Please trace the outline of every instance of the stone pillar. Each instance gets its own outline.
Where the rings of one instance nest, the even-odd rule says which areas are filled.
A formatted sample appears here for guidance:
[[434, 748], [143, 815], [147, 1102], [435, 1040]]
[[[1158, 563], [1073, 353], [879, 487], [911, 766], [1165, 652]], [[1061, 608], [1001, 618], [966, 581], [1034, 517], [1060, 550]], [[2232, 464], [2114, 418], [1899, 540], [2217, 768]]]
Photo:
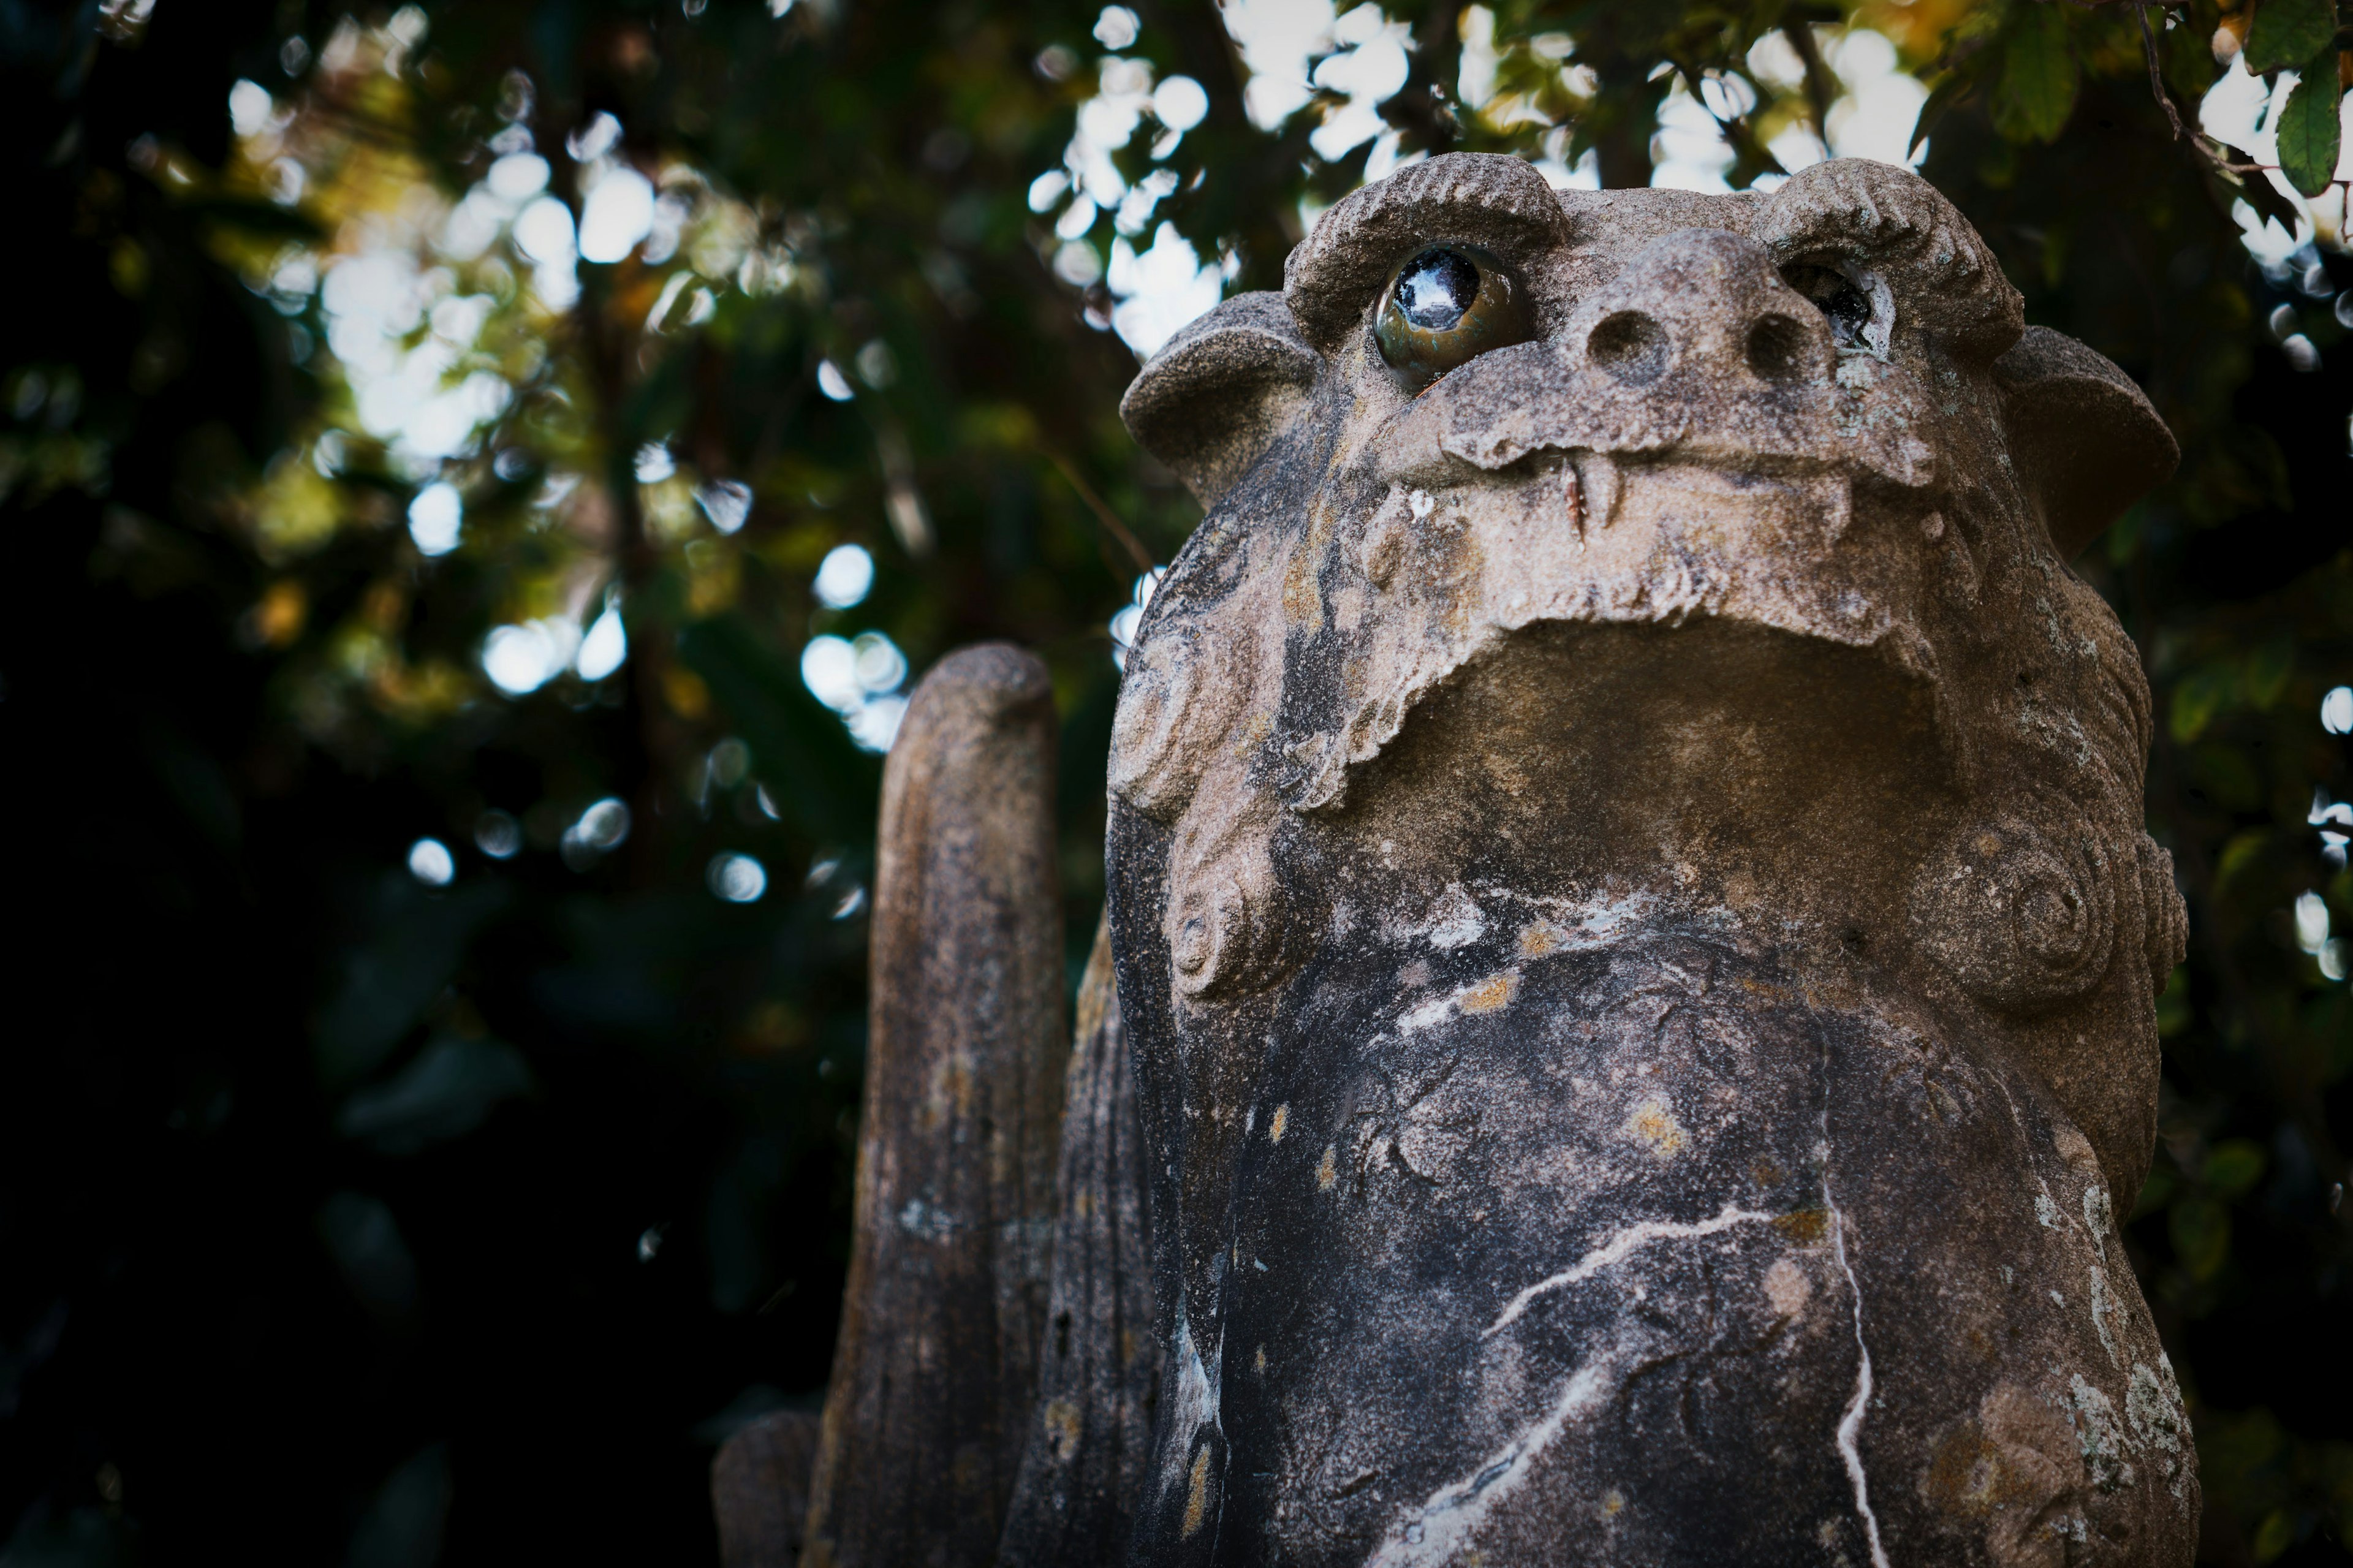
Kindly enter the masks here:
[[1045, 1307], [1064, 1059], [1062, 951], [1052, 813], [1056, 729], [1047, 674], [1036, 657], [1004, 645], [980, 645], [944, 658], [916, 688], [885, 770], [871, 932], [871, 1002], [851, 1263], [815, 1467], [802, 1563], [812, 1568], [991, 1563], [1029, 1429]]
[[1123, 405], [1137, 437], [1196, 487], [1208, 513], [1155, 596], [1127, 671], [1112, 760], [1111, 898], [1120, 1006], [1138, 1079], [1166, 1372], [1132, 1562], [1155, 1563], [2188, 1564], [2200, 1506], [2190, 1432], [2116, 1228], [2148, 1168], [2158, 1068], [2152, 1002], [2183, 941], [2168, 860], [2140, 826], [2150, 702], [2134, 648], [2067, 559], [2174, 462], [2172, 438], [2129, 379], [2079, 343], [2021, 325], [2020, 300], [1967, 221], [1914, 175], [1855, 160], [1809, 168], [1773, 195], [1556, 192], [1515, 160], [1461, 154], [1416, 164], [1333, 207], [1289, 262], [1283, 293], [1231, 300], [1161, 351]]

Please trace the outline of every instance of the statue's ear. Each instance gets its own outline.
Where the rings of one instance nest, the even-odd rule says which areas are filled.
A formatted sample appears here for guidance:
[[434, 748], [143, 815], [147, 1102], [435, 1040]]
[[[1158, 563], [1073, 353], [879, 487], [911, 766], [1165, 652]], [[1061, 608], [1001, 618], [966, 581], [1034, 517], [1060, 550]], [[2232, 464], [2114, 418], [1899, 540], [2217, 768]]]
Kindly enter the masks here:
[[1178, 333], [1148, 363], [1124, 395], [1119, 412], [1136, 441], [1177, 474], [1206, 508], [1213, 506], [1306, 410], [1323, 360], [1302, 336], [1280, 292], [1263, 291], [1242, 294], [1227, 300]]
[[2092, 542], [2126, 507], [2174, 473], [2180, 453], [2169, 429], [2137, 384], [2111, 361], [2072, 338], [2045, 327], [2029, 326], [2015, 345], [1996, 359], [1992, 370], [2006, 396], [2009, 447], [2021, 478], [2040, 506], [2053, 545], [2063, 559], [2071, 559]]

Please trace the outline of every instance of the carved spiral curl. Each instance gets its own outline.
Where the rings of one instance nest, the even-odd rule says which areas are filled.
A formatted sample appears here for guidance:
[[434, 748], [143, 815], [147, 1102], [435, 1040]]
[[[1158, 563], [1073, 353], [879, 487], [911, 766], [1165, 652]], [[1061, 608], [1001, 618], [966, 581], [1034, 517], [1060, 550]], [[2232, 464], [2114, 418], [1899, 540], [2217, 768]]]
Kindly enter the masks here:
[[2106, 973], [2116, 940], [2114, 893], [2096, 841], [2088, 831], [2056, 832], [2013, 816], [1966, 828], [1924, 870], [1912, 893], [1912, 924], [1920, 943], [1975, 999], [2006, 1012], [2029, 1013], [2057, 1005], [2084, 993]]
[[2188, 916], [2185, 903], [2175, 881], [2171, 854], [2143, 833], [2138, 847], [2140, 882], [2145, 918], [2144, 947], [2153, 989], [2161, 992], [2168, 986], [2173, 969], [2186, 958], [2188, 941]]
[[1241, 648], [1229, 639], [1215, 638], [1190, 624], [1171, 619], [1152, 627], [1129, 656], [1114, 720], [1108, 775], [1110, 791], [1149, 816], [1168, 823], [1182, 815], [1221, 738], [1231, 731], [1248, 697], [1250, 673]]
[[1239, 826], [1200, 853], [1193, 853], [1194, 841], [1182, 835], [1172, 860], [1174, 871], [1165, 925], [1176, 987], [1180, 994], [1208, 1001], [1271, 989], [1289, 974], [1313, 940], [1316, 919], [1312, 900], [1279, 885], [1265, 835]]

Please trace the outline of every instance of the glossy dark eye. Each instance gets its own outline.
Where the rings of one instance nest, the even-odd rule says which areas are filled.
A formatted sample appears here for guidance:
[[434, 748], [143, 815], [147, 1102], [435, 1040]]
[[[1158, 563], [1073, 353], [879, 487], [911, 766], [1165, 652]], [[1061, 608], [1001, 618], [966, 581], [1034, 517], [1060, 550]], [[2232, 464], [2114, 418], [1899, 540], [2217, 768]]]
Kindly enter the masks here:
[[1398, 269], [1384, 293], [1375, 326], [1375, 338], [1383, 359], [1408, 389], [1419, 391], [1439, 376], [1489, 350], [1526, 340], [1529, 331], [1525, 300], [1514, 279], [1492, 257], [1473, 247], [1432, 247], [1415, 255]]
[[1782, 268], [1783, 280], [1815, 304], [1829, 321], [1836, 344], [1842, 350], [1870, 348], [1869, 331], [1873, 323], [1873, 307], [1870, 297], [1846, 276], [1831, 267], [1801, 262]]

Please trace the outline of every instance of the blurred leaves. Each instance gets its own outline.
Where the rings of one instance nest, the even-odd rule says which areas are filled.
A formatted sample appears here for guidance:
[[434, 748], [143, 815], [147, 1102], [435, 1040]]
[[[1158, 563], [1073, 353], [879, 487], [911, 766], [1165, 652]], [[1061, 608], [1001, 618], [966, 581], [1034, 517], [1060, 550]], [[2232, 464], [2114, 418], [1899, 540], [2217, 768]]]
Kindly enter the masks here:
[[376, 883], [368, 911], [370, 930], [341, 954], [342, 974], [319, 1014], [314, 1037], [322, 1078], [331, 1084], [348, 1083], [376, 1068], [450, 982], [474, 933], [509, 898], [509, 888], [498, 881], [480, 881], [446, 893], [427, 890], [404, 873], [388, 873]]
[[2332, 37], [2318, 52], [2304, 61], [2300, 76], [2279, 119], [2278, 136], [2281, 167], [2295, 188], [2306, 197], [2317, 196], [2328, 188], [2337, 164], [2340, 137], [2340, 89], [2337, 79], [2337, 57]]
[[531, 1092], [534, 1082], [522, 1053], [502, 1042], [444, 1035], [429, 1039], [408, 1066], [385, 1083], [354, 1092], [344, 1102], [334, 1121], [338, 1131], [391, 1155], [412, 1154], [435, 1142], [463, 1135], [479, 1126], [501, 1100]]
[[2050, 142], [2062, 133], [2074, 107], [2078, 88], [2078, 67], [2067, 37], [2068, 15], [2056, 5], [2014, 5], [2003, 46], [2003, 65], [1993, 105], [1994, 125], [2007, 139]]
[[2253, 22], [2245, 36], [2245, 63], [2250, 70], [2259, 75], [2304, 66], [2334, 42], [2337, 24], [2336, 0], [2263, 0], [2253, 7]]

